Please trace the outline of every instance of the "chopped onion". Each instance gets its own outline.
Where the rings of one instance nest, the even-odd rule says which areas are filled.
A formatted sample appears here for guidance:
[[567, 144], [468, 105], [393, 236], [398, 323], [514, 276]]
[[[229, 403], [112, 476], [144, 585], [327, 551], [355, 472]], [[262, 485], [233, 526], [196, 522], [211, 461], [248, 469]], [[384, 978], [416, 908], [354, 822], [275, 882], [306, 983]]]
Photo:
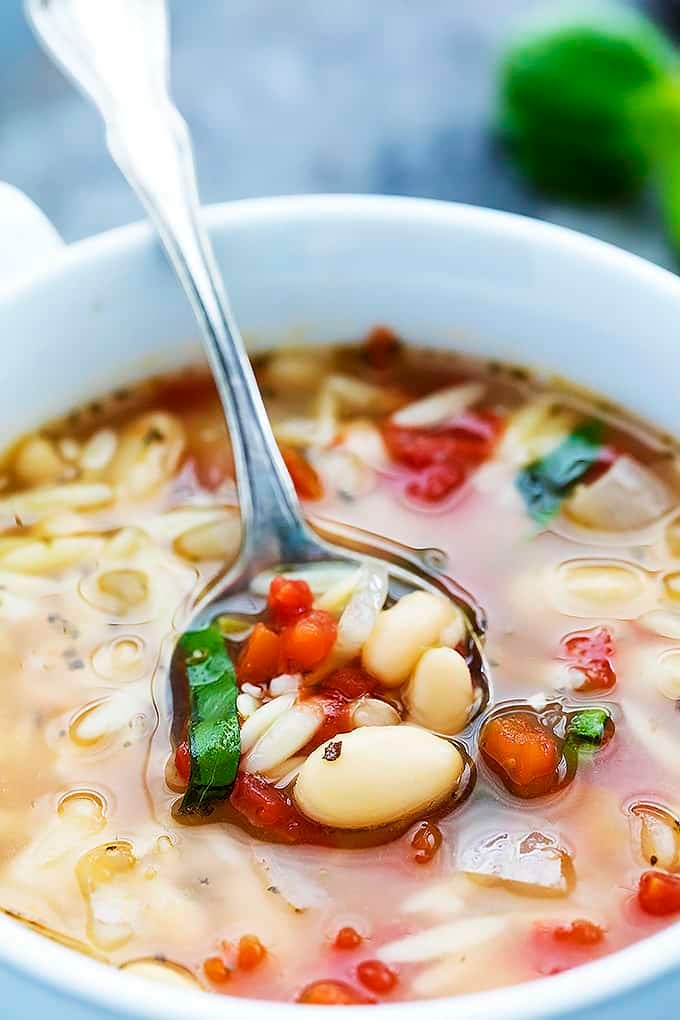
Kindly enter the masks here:
[[295, 693], [299, 689], [302, 679], [301, 674], [281, 674], [270, 681], [269, 690], [271, 697], [277, 697], [284, 694]]
[[388, 465], [390, 460], [388, 452], [380, 430], [370, 421], [362, 419], [356, 419], [346, 424], [342, 429], [339, 446], [343, 449], [352, 453], [366, 464], [377, 470], [384, 470]]
[[622, 531], [642, 528], [652, 523], [664, 514], [672, 505], [672, 497], [666, 485], [651, 471], [626, 454], [618, 458], [605, 474], [591, 484], [577, 486], [574, 492], [564, 503], [564, 512], [582, 526], [607, 531]]
[[348, 572], [314, 601], [314, 608], [324, 610], [336, 616], [340, 615], [354, 593], [361, 576], [361, 568], [357, 567], [354, 572]]
[[361, 570], [354, 593], [342, 614], [338, 623], [337, 637], [331, 657], [338, 662], [346, 662], [358, 655], [369, 636], [384, 605], [388, 591], [388, 574], [386, 568], [374, 565], [365, 565]]
[[673, 872], [680, 872], [680, 821], [664, 808], [655, 804], [640, 802], [632, 806], [630, 815], [631, 831], [638, 854], [647, 865]]
[[486, 387], [480, 382], [469, 382], [442, 389], [402, 407], [392, 416], [392, 420], [397, 426], [418, 427], [434, 426], [458, 417], [465, 411], [480, 400]]
[[292, 909], [299, 912], [312, 908], [320, 908], [325, 906], [329, 899], [328, 892], [311, 876], [318, 876], [320, 870], [318, 854], [313, 851], [307, 854], [300, 847], [288, 848], [260, 845], [253, 850], [256, 863], [261, 871], [268, 890], [283, 897]]
[[564, 896], [569, 892], [574, 880], [573, 866], [570, 856], [557, 843], [554, 837], [535, 832], [515, 834], [501, 833], [485, 839], [462, 852], [460, 863], [462, 869], [472, 880], [485, 885], [500, 885], [513, 892], [528, 896]]

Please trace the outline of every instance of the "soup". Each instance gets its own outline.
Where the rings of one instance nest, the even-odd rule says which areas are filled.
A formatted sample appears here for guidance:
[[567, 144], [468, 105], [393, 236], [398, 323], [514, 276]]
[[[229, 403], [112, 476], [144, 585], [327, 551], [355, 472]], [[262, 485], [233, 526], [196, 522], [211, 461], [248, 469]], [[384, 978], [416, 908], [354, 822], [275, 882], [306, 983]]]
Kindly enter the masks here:
[[499, 364], [404, 345], [387, 329], [377, 328], [359, 345], [281, 350], [256, 358], [255, 367], [283, 457], [313, 522], [341, 522], [430, 553], [484, 611], [478, 619], [436, 590], [389, 597], [385, 574], [370, 564], [354, 571], [336, 564], [260, 576], [237, 608], [181, 639], [181, 664], [170, 673], [171, 655], [196, 603], [239, 553], [240, 525], [228, 438], [212, 380], [201, 367], [118, 391], [18, 441], [0, 463], [0, 776], [0, 905], [5, 912], [71, 948], [150, 978], [231, 995], [326, 1004], [397, 1001], [471, 992], [560, 972], [630, 944], [680, 917], [680, 752], [676, 738], [680, 697], [680, 578], [679, 451], [674, 441], [587, 393]]

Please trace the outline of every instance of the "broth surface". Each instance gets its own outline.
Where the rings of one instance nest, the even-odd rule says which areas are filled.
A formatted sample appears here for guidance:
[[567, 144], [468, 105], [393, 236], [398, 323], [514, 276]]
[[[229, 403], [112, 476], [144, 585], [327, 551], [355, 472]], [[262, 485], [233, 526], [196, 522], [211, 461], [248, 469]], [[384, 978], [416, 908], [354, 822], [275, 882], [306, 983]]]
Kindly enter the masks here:
[[[470, 992], [553, 974], [629, 944], [679, 917], [672, 884], [680, 867], [678, 704], [680, 700], [680, 539], [678, 450], [674, 442], [596, 398], [507, 366], [395, 344], [387, 330], [376, 330], [364, 345], [274, 352], [254, 362], [276, 433], [312, 519], [344, 522], [411, 546], [444, 550], [450, 574], [484, 607], [489, 621], [484, 646], [490, 669], [490, 704], [452, 737], [477, 766], [473, 790], [449, 811], [410, 819], [396, 837], [371, 846], [284, 845], [218, 816], [184, 821], [176, 810], [183, 787], [174, 765], [168, 659], [198, 597], [236, 555], [239, 539], [237, 502], [227, 435], [213, 383], [202, 367], [119, 391], [23, 439], [9, 450], [0, 465], [0, 907], [57, 939], [109, 962], [234, 995], [294, 1001], [313, 981], [338, 981], [371, 999], [390, 1001]], [[566, 785], [535, 796], [509, 789], [484, 724], [520, 710], [559, 732], [560, 747], [574, 712], [605, 708], [611, 730], [601, 748], [577, 752]], [[592, 461], [562, 490], [551, 514], [537, 521], [518, 479], [595, 418], [599, 423]], [[441, 438], [454, 420], [461, 435], [489, 435], [488, 455], [460, 471], [413, 441]], [[467, 403], [443, 422], [426, 406], [397, 434], [392, 416], [432, 393], [474, 382]], [[412, 839], [429, 820], [439, 845], [419, 861]], [[364, 967], [365, 961], [383, 961], [395, 977], [389, 988]], [[665, 878], [652, 897], [638, 883], [649, 870]], [[252, 934], [266, 950], [249, 957], [240, 940]]]

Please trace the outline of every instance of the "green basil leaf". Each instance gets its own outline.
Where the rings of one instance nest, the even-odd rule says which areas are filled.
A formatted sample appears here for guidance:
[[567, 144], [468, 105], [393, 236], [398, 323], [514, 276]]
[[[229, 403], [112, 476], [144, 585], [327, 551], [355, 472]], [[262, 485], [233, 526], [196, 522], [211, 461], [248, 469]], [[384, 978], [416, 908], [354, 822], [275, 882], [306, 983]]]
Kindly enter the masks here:
[[592, 708], [579, 711], [572, 715], [568, 725], [566, 736], [567, 742], [580, 748], [592, 748], [601, 746], [604, 741], [606, 728], [610, 720], [610, 713], [604, 708]]
[[596, 461], [601, 447], [604, 428], [602, 422], [592, 419], [584, 423], [548, 454], [524, 467], [517, 477], [517, 486], [524, 499], [531, 516], [539, 523], [545, 524], [554, 516], [571, 489]]
[[218, 626], [212, 625], [202, 630], [184, 633], [178, 644], [184, 656], [189, 696], [190, 717], [187, 730], [191, 766], [189, 783], [181, 805], [181, 812], [193, 812], [207, 809], [212, 801], [226, 799], [236, 778], [240, 757], [240, 733], [236, 706], [237, 688], [235, 671]]

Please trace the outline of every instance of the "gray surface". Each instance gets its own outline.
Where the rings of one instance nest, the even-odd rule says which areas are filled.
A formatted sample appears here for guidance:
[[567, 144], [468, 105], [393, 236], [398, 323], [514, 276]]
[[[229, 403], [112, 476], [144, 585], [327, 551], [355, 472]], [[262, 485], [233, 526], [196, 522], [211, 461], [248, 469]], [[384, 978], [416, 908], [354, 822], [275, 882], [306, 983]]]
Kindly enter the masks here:
[[[664, 264], [674, 265], [650, 206], [627, 211], [578, 209], [531, 194], [491, 143], [488, 130], [493, 90], [493, 63], [501, 41], [525, 14], [557, 6], [550, 0], [310, 0], [172, 0], [175, 95], [194, 132], [203, 198], [208, 202], [254, 195], [312, 192], [384, 192], [458, 200], [535, 215], [604, 237]], [[107, 157], [96, 115], [39, 52], [21, 18], [18, 0], [0, 0], [0, 178], [20, 186], [41, 205], [67, 239], [75, 239], [140, 217], [139, 207]]]

